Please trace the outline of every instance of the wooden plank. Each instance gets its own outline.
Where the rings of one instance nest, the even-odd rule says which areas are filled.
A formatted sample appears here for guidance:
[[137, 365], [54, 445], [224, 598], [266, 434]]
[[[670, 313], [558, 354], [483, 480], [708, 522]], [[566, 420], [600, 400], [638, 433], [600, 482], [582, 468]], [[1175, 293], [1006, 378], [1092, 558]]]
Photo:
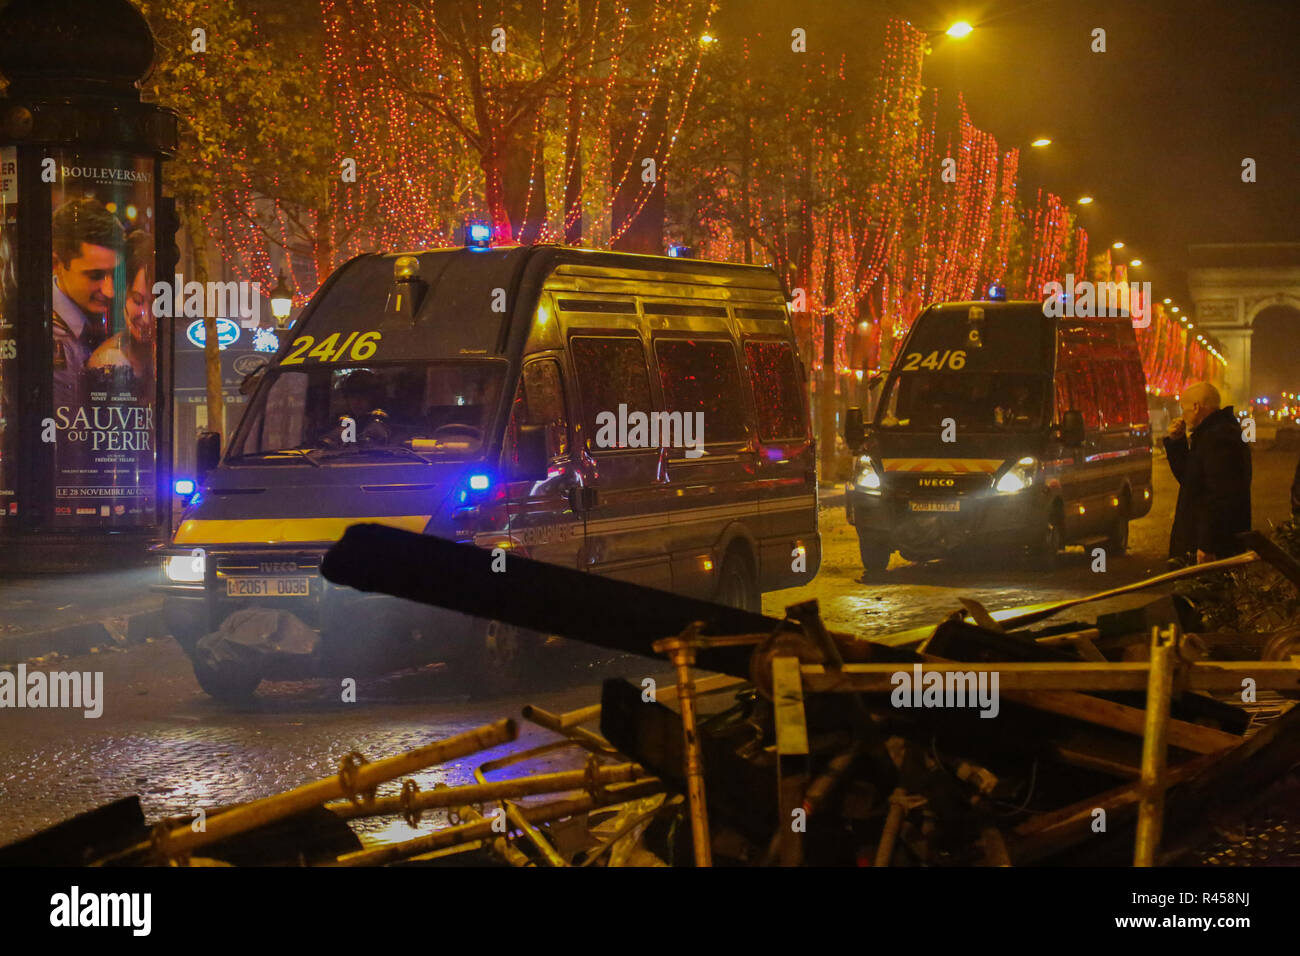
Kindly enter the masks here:
[[1134, 867], [1149, 867], [1154, 865], [1161, 838], [1165, 803], [1167, 743], [1170, 701], [1174, 684], [1175, 661], [1180, 634], [1178, 627], [1174, 624], [1166, 631], [1152, 628], [1151, 666], [1146, 700], [1139, 810], [1134, 856]]
[[[1145, 711], [1095, 697], [1068, 691], [1011, 691], [1001, 694], [1005, 699], [1044, 711], [1055, 713], [1140, 736], [1144, 733]], [[1239, 745], [1243, 738], [1212, 728], [1172, 719], [1168, 723], [1168, 741], [1171, 746], [1202, 754], [1216, 753]]]
[[780, 656], [772, 659], [773, 696], [778, 768], [778, 852], [781, 866], [800, 866], [803, 861], [802, 836], [807, 823], [796, 827], [796, 815], [801, 812], [806, 816], [803, 806], [809, 779], [808, 766], [809, 746], [798, 657]]
[[[1148, 663], [1144, 661], [1105, 662], [944, 662], [939, 659], [927, 659], [922, 665], [924, 671], [998, 674], [999, 690], [1144, 691], [1147, 683]], [[1179, 685], [1190, 691], [1240, 691], [1245, 678], [1254, 679], [1257, 688], [1277, 690], [1300, 689], [1300, 663], [1288, 661], [1200, 661], [1187, 665], [1185, 680]], [[847, 664], [839, 671], [820, 665], [804, 665], [801, 669], [806, 690], [813, 692], [889, 693], [895, 688], [894, 674], [911, 671], [911, 665], [897, 662], [872, 664]]]
[[[1098, 832], [1093, 829], [1097, 810], [1105, 812], [1107, 832], [1115, 831], [1121, 822], [1132, 814], [1139, 802], [1139, 787], [1136, 781], [1090, 797], [1054, 811], [1035, 815], [1018, 824], [1012, 831], [1011, 857], [1019, 865], [1031, 864], [1071, 846]], [[1168, 768], [1165, 782], [1170, 786], [1188, 781], [1220, 762], [1226, 752], [1204, 755]]]

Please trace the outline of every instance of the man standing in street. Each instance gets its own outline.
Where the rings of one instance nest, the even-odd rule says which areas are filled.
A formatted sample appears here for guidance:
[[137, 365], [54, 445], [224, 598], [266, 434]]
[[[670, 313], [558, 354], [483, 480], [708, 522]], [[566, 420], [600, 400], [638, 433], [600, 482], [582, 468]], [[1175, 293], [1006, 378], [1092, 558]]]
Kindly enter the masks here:
[[1164, 444], [1172, 473], [1180, 485], [1170, 543], [1170, 560], [1174, 564], [1202, 563], [1237, 554], [1244, 550], [1235, 535], [1251, 528], [1251, 455], [1231, 406], [1220, 408], [1220, 392], [1210, 383], [1198, 383], [1185, 389], [1181, 397], [1183, 416], [1170, 425]]

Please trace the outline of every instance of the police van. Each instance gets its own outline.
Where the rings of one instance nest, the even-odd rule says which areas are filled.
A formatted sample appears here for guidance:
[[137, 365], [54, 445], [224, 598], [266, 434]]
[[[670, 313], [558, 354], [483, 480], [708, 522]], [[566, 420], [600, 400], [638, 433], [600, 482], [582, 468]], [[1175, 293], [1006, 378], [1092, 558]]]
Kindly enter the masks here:
[[[200, 484], [162, 558], [166, 622], [193, 660], [200, 685], [215, 697], [247, 697], [262, 680], [353, 672], [359, 651], [381, 671], [445, 660], [479, 691], [507, 690], [530, 672], [538, 636], [387, 597], [367, 595], [324, 581], [318, 570], [323, 553], [352, 524], [373, 521], [757, 611], [762, 592], [807, 582], [820, 562], [814, 449], [806, 400], [806, 374], [798, 355], [781, 283], [770, 268], [549, 246], [364, 254], [339, 268], [317, 293], [256, 385], [254, 396], [220, 459], [212, 434], [199, 440]], [[271, 642], [285, 639], [285, 624], [317, 641], [310, 653], [266, 657], [218, 651], [209, 637], [239, 610], [281, 610]]]
[[916, 320], [900, 348], [869, 421], [854, 407], [846, 415], [846, 439], [854, 454], [854, 473], [845, 498], [849, 521], [856, 527], [865, 572], [884, 573], [895, 550], [909, 561], [1027, 552], [1035, 567], [1052, 568], [1067, 544], [1101, 545], [1111, 556], [1127, 549], [1129, 521], [1147, 515], [1152, 505], [1152, 447], [1144, 377], [1131, 318], [1122, 315], [1111, 318], [1069, 318], [1046, 315], [1042, 302], [971, 301], [937, 304], [926, 309]]

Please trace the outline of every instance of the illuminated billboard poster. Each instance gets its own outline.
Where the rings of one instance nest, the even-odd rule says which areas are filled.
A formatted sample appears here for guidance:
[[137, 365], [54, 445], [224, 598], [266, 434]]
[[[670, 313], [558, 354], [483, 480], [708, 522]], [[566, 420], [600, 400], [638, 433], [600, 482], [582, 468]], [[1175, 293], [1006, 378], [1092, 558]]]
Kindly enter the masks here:
[[17, 477], [18, 438], [17, 327], [17, 147], [0, 147], [0, 525], [17, 517], [18, 503], [16, 495]]
[[52, 201], [52, 373], [55, 438], [55, 525], [62, 527], [128, 527], [154, 524], [156, 504], [156, 329], [151, 292], [154, 282], [154, 159], [112, 153], [55, 152], [57, 175]]

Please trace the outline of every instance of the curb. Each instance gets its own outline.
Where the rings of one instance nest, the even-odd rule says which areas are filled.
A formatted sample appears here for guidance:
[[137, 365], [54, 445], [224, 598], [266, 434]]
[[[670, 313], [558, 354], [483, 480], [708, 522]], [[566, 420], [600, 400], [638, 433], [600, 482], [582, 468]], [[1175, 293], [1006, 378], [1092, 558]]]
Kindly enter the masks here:
[[53, 628], [0, 637], [0, 663], [15, 663], [56, 653], [65, 656], [82, 656], [102, 647], [122, 647], [141, 644], [152, 638], [166, 636], [167, 630], [163, 622], [161, 607], [153, 607], [121, 615], [110, 615], [98, 620], [85, 620]]

